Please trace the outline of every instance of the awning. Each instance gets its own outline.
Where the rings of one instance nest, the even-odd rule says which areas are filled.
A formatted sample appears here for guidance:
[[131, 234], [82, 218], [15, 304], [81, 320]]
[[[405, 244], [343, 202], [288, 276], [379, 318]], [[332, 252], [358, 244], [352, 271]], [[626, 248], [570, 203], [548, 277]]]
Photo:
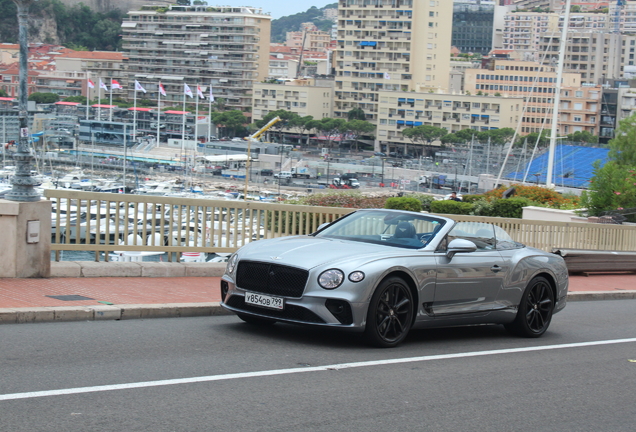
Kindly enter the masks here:
[[0, 101], [12, 101], [16, 100], [16, 98], [4, 97], [0, 97]]
[[136, 107], [132, 107], [127, 109], [130, 111], [137, 111], [148, 112], [152, 111], [152, 108], [146, 108]]
[[164, 112], [166, 114], [177, 114], [181, 115], [185, 114], [189, 114], [189, 112], [185, 111], [184, 111], [169, 110]]
[[123, 22], [121, 25], [122, 28], [135, 28], [137, 26], [137, 22]]
[[96, 104], [94, 105], [93, 105], [90, 107], [97, 108], [105, 108], [109, 109], [117, 107], [116, 105], [97, 104]]
[[80, 105], [80, 103], [70, 102], [58, 101], [60, 102], [55, 102], [55, 105], [74, 106]]

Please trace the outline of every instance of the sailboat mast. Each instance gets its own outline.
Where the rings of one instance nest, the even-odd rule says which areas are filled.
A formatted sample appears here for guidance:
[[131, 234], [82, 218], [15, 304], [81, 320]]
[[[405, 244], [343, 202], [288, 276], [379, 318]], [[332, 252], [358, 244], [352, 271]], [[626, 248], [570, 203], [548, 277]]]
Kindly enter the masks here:
[[557, 81], [555, 91], [554, 102], [552, 118], [550, 144], [548, 158], [548, 162], [546, 184], [548, 188], [554, 187], [553, 179], [554, 159], [558, 127], [559, 109], [561, 94], [562, 80], [566, 47], [570, 16], [571, 0], [566, 0], [565, 9], [565, 13], [562, 31], [562, 35], [560, 44], [558, 65], [557, 74]]

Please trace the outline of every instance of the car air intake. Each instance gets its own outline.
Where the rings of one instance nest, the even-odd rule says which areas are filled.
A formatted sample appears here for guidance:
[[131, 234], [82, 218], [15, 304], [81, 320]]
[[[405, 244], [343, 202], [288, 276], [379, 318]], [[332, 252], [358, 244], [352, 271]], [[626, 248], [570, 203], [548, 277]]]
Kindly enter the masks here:
[[292, 267], [268, 263], [247, 261], [241, 260], [238, 265], [236, 285], [240, 288], [249, 291], [280, 296], [300, 298], [303, 294], [308, 277], [308, 271]]

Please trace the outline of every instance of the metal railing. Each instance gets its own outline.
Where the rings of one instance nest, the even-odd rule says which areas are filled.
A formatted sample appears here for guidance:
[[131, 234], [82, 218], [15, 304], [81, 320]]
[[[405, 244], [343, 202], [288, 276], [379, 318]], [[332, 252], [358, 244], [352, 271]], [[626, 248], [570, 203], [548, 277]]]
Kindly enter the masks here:
[[[295, 205], [255, 201], [227, 200], [102, 193], [50, 189], [44, 191], [44, 196], [53, 202], [51, 250], [55, 252], [55, 260], [60, 261], [60, 251], [87, 251], [95, 253], [95, 260], [99, 262], [102, 252], [106, 261], [110, 252], [121, 251], [167, 252], [170, 261], [174, 252], [177, 258], [184, 252], [230, 253], [249, 242], [264, 239], [315, 232], [322, 223], [329, 222], [356, 209]], [[570, 222], [559, 222], [458, 215], [445, 215], [457, 221], [471, 221], [492, 223], [504, 229], [518, 242], [549, 252], [556, 248], [614, 251], [636, 251], [636, 226]]]

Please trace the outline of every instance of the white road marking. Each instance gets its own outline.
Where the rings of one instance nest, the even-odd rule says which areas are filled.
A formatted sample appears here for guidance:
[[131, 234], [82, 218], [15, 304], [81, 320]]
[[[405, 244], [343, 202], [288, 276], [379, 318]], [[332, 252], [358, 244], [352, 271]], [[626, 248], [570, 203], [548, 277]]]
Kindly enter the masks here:
[[473, 357], [563, 349], [630, 343], [636, 343], [636, 337], [635, 338], [621, 339], [553, 345], [482, 351], [392, 359], [346, 363], [312, 367], [294, 368], [207, 376], [177, 379], [151, 381], [132, 383], [95, 386], [32, 392], [17, 393], [0, 395], [0, 401], [87, 393], [152, 387], [182, 384], [249, 378], [323, 371], [406, 363]]

